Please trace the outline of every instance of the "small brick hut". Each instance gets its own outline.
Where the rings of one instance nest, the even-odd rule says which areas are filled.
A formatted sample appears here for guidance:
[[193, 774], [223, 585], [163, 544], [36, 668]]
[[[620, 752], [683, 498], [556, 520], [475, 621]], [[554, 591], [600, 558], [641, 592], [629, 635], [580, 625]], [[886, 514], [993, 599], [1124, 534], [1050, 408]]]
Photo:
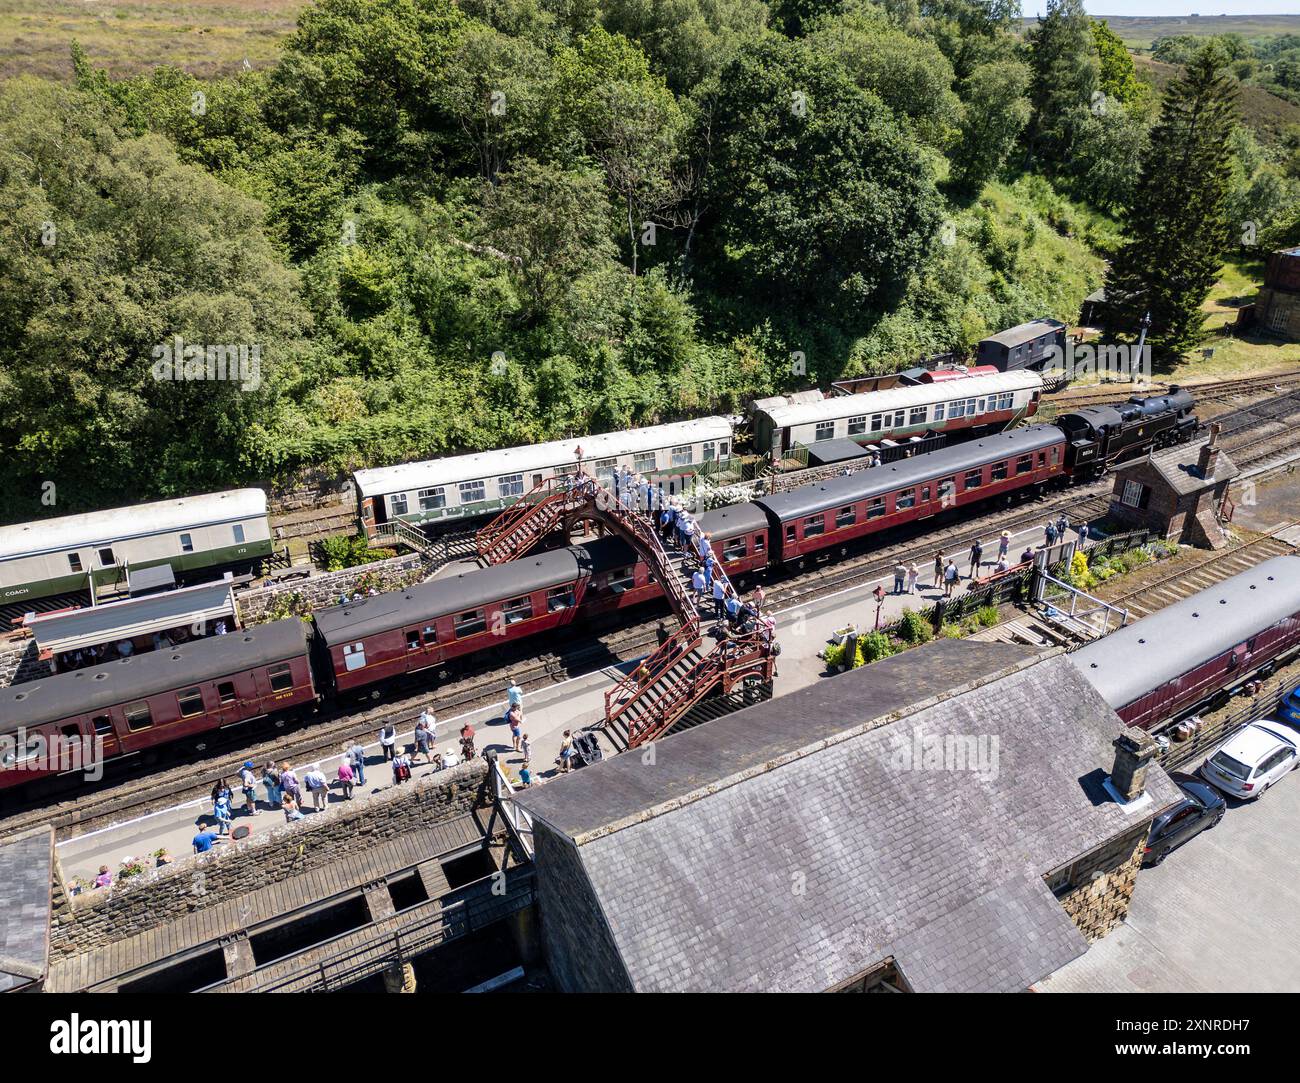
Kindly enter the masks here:
[[1255, 303], [1255, 317], [1258, 327], [1267, 333], [1293, 340], [1300, 340], [1300, 248], [1274, 251], [1268, 258], [1263, 286]]

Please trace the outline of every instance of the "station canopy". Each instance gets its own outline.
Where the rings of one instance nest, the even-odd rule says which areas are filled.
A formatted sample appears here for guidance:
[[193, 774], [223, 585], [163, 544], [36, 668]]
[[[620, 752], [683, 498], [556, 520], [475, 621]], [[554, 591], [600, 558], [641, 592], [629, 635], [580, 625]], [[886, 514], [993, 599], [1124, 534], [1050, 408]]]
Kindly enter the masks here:
[[54, 655], [180, 628], [189, 629], [202, 625], [207, 627], [223, 618], [234, 628], [236, 611], [231, 582], [225, 580], [163, 593], [89, 607], [28, 616], [24, 624], [32, 632], [42, 656]]

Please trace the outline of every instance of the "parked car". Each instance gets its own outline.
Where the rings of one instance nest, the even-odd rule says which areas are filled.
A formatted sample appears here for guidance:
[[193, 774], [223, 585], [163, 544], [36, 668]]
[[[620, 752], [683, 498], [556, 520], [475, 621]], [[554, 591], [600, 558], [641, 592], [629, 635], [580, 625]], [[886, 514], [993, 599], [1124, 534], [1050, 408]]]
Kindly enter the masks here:
[[1226, 813], [1226, 801], [1214, 788], [1196, 777], [1185, 773], [1171, 773], [1171, 777], [1183, 792], [1184, 799], [1160, 815], [1153, 821], [1141, 864], [1148, 867], [1160, 864], [1170, 852], [1204, 830], [1216, 826]]
[[1300, 735], [1276, 722], [1264, 721], [1250, 724], [1230, 738], [1221, 748], [1202, 765], [1200, 772], [1203, 777], [1223, 792], [1244, 800], [1257, 798], [1268, 788], [1300, 763]]
[[1300, 725], [1300, 685], [1283, 698], [1279, 706], [1279, 714], [1285, 719], [1293, 724]]

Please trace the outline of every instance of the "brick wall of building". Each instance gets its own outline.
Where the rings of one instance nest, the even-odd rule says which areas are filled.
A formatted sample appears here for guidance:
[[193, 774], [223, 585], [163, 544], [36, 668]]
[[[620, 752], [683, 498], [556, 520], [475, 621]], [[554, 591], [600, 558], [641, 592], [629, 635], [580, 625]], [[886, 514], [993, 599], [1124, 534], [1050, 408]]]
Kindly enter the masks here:
[[1058, 896], [1059, 901], [1084, 936], [1091, 942], [1104, 937], [1126, 917], [1130, 906], [1150, 823], [1148, 818], [1132, 831], [1119, 837], [1100, 849], [1075, 861], [1072, 867], [1068, 890]]
[[473, 808], [487, 769], [485, 761], [477, 760], [425, 777], [408, 786], [390, 788], [353, 802], [334, 803], [328, 810], [200, 855], [178, 856], [174, 862], [107, 890], [69, 898], [61, 889], [55, 892], [51, 952], [53, 958], [103, 946], [257, 889], [342, 860], [349, 855], [464, 814]]
[[36, 643], [33, 639], [17, 640], [15, 645], [0, 650], [0, 688], [49, 676], [52, 672], [50, 662], [40, 659]]

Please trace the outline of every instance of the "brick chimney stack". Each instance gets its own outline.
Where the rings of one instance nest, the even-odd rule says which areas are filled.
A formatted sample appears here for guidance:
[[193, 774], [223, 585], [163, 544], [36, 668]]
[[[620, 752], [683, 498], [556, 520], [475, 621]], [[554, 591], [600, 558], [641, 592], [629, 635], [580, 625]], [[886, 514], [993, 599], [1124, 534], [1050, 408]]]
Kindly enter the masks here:
[[1221, 426], [1218, 422], [1211, 424], [1209, 438], [1206, 444], [1201, 448], [1198, 466], [1199, 475], [1204, 479], [1209, 479], [1213, 477], [1219, 455], [1218, 439], [1221, 431]]
[[1142, 796], [1145, 790], [1145, 778], [1149, 764], [1158, 750], [1156, 743], [1146, 732], [1139, 729], [1130, 729], [1112, 742], [1116, 752], [1110, 780], [1112, 786], [1126, 803], [1130, 802]]

